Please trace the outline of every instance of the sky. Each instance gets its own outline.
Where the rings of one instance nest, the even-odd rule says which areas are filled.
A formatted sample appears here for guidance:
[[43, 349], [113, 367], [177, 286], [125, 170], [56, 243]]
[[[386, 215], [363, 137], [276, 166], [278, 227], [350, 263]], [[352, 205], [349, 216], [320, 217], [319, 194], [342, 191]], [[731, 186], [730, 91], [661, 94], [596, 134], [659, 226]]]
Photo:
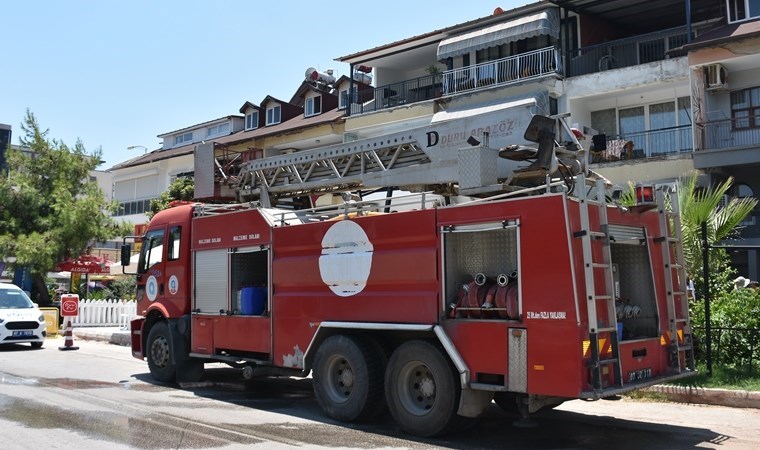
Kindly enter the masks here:
[[18, 144], [27, 110], [31, 112], [48, 135], [72, 147], [79, 139], [90, 153], [100, 148], [104, 162], [98, 169], [105, 170], [145, 151], [141, 148], [126, 150], [130, 146], [143, 146], [151, 150], [161, 147], [158, 135], [230, 115], [239, 115], [239, 108], [247, 101], [258, 104], [268, 95], [288, 101], [303, 81], [306, 68], [334, 69], [336, 77], [348, 74], [349, 66], [334, 59], [403, 39], [490, 15], [497, 6], [506, 11], [533, 2], [526, 0], [470, 0], [460, 4], [438, 0], [387, 0], [377, 2], [344, 2], [231, 0], [226, 2], [185, 0], [71, 0], [67, 1], [19, 0], [2, 3], [3, 32], [0, 42], [3, 63], [0, 72], [0, 123], [12, 126], [12, 144]]

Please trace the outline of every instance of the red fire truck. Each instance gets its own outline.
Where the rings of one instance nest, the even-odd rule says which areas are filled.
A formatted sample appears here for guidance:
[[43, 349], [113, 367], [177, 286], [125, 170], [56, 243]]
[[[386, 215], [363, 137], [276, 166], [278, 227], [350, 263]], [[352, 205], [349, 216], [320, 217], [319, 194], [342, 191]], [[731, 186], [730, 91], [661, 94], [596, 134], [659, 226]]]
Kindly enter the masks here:
[[[327, 416], [345, 422], [373, 419], [386, 407], [402, 429], [415, 435], [432, 436], [456, 429], [460, 422], [480, 415], [493, 400], [524, 415], [569, 399], [608, 397], [695, 373], [691, 341], [676, 197], [650, 186], [637, 189], [639, 203], [631, 208], [617, 205], [607, 198], [607, 185], [583, 167], [584, 152], [574, 137], [571, 145], [561, 144], [541, 131], [534, 162], [515, 173], [543, 171], [543, 181], [517, 188], [504, 180], [501, 194], [452, 199], [418, 194], [393, 198], [394, 204], [354, 201], [311, 210], [277, 209], [255, 202], [218, 205], [196, 203], [178, 205], [155, 214], [142, 238], [137, 284], [138, 318], [131, 323], [132, 355], [147, 362], [153, 378], [166, 382], [200, 379], [205, 362], [222, 362], [241, 369], [244, 376], [312, 376], [316, 399]], [[581, 162], [580, 173], [557, 171], [551, 163], [572, 151]], [[525, 149], [501, 149], [506, 159]], [[499, 152], [480, 145], [483, 154]]]

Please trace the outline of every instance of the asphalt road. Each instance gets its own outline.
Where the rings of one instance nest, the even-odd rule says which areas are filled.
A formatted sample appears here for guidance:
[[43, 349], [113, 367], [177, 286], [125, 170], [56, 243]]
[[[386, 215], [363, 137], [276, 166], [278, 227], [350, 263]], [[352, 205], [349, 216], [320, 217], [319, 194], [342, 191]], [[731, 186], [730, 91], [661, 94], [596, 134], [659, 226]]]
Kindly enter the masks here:
[[516, 418], [493, 405], [477, 425], [468, 431], [435, 439], [417, 439], [403, 434], [389, 418], [370, 424], [341, 424], [325, 418], [314, 399], [309, 379], [266, 379], [243, 381], [238, 371], [221, 365], [210, 366], [205, 382], [179, 386], [157, 384], [148, 376], [146, 363], [132, 358], [128, 348], [99, 342], [77, 341], [78, 351], [58, 351], [62, 339], [48, 341], [42, 350], [33, 350], [27, 345], [0, 346], [0, 447], [6, 449], [68, 448], [107, 449], [130, 448], [331, 448], [412, 448], [661, 449], [706, 448], [737, 449], [760, 448], [760, 410], [630, 400], [589, 402], [573, 401], [535, 417], [533, 428], [518, 428], [511, 424]]

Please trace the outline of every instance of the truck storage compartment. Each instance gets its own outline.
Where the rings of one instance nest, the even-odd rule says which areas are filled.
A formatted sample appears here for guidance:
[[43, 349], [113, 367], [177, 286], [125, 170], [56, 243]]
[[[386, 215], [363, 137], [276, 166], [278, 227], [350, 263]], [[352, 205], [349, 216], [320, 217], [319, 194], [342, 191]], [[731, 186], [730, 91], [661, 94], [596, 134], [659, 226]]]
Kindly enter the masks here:
[[443, 244], [443, 263], [445, 270], [445, 298], [447, 314], [451, 318], [519, 319], [518, 276], [518, 230], [517, 221], [509, 223], [498, 222], [467, 225], [449, 226], [442, 228]]
[[234, 314], [251, 315], [263, 315], [268, 309], [268, 250], [257, 248], [238, 249], [230, 255], [230, 291], [233, 296], [230, 300], [231, 308]]
[[649, 249], [643, 228], [610, 225], [610, 234], [614, 240], [611, 244], [611, 254], [613, 265], [614, 291], [616, 298], [616, 314], [618, 322], [618, 331], [622, 330], [619, 340], [632, 340], [659, 337], [659, 313], [655, 296], [652, 268], [650, 261]]

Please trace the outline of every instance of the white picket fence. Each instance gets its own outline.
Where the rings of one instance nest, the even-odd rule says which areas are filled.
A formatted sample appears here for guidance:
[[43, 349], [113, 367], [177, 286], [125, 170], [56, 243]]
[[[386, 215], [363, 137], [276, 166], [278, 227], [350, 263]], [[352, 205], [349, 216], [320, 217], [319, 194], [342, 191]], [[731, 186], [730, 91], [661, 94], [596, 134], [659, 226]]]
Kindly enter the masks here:
[[112, 327], [118, 326], [123, 329], [129, 329], [129, 323], [136, 315], [136, 301], [131, 301], [118, 299], [100, 300], [89, 300], [85, 299], [79, 301], [79, 308], [78, 315], [72, 319], [73, 326]]

